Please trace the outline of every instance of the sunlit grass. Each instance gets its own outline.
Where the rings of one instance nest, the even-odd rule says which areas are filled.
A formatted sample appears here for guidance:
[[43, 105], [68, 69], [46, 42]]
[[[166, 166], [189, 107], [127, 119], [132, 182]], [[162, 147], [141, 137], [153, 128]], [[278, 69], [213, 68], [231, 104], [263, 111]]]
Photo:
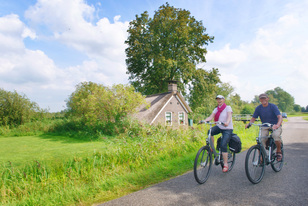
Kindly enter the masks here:
[[294, 113], [288, 114], [288, 117], [297, 117], [301, 116], [304, 117], [308, 117], [308, 113], [304, 113], [300, 112], [301, 113]]
[[93, 152], [100, 150], [106, 147], [106, 142], [100, 141], [83, 141], [61, 136], [45, 135], [38, 136], [11, 137], [0, 137], [0, 164], [4, 163], [9, 161], [17, 165], [23, 164], [35, 161], [35, 160], [40, 161], [71, 158], [72, 156], [76, 156], [93, 154]]

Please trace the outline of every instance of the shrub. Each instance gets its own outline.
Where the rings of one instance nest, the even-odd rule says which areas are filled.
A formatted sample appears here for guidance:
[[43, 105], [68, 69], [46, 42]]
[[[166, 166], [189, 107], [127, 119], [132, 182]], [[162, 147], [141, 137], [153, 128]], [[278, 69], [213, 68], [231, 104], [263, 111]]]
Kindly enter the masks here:
[[253, 114], [255, 109], [254, 107], [248, 104], [246, 104], [241, 111], [241, 114]]
[[2, 89], [0, 89], [0, 125], [4, 125], [15, 126], [21, 125], [34, 119], [42, 118], [43, 112], [35, 102], [31, 102], [25, 95], [19, 95], [16, 91], [12, 92], [6, 91]]
[[141, 105], [145, 103], [145, 98], [139, 93], [134, 92], [134, 88], [132, 86], [128, 86], [120, 84], [109, 88], [102, 85], [91, 82], [84, 82], [76, 85], [76, 91], [72, 93], [67, 102], [68, 111], [68, 115], [73, 118], [79, 118], [86, 125], [94, 128], [98, 125], [104, 124], [106, 127], [110, 124], [121, 120], [121, 118], [125, 117], [129, 114], [136, 112], [136, 108]]

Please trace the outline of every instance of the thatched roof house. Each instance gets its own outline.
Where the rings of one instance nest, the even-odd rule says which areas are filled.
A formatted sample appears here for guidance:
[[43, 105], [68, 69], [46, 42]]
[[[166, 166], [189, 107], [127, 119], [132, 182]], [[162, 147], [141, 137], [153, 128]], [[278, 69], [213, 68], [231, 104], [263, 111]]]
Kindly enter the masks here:
[[150, 105], [149, 109], [143, 106], [136, 115], [137, 118], [150, 124], [160, 124], [170, 126], [188, 126], [188, 113], [193, 112], [189, 106], [186, 102], [184, 98], [178, 90], [177, 92], [177, 84], [174, 82], [170, 82], [168, 85], [168, 92], [158, 94], [150, 95], [146, 97], [146, 102]]

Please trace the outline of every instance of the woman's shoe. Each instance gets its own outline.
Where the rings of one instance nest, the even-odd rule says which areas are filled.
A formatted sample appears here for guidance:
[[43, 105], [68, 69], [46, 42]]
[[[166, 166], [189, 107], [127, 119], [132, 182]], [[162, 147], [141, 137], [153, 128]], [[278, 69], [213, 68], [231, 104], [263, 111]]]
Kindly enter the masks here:
[[227, 171], [228, 173], [228, 166], [223, 166], [222, 172], [226, 173]]

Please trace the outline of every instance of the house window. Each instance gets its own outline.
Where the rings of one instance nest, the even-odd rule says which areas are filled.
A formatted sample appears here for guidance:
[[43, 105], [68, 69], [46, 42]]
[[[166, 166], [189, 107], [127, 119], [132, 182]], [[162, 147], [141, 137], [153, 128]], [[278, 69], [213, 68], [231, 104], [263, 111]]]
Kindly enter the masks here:
[[165, 123], [167, 126], [171, 126], [172, 124], [172, 113], [170, 112], [166, 112], [165, 115]]
[[179, 112], [179, 116], [178, 114], [179, 120], [179, 125], [185, 125], [185, 116], [184, 112]]

